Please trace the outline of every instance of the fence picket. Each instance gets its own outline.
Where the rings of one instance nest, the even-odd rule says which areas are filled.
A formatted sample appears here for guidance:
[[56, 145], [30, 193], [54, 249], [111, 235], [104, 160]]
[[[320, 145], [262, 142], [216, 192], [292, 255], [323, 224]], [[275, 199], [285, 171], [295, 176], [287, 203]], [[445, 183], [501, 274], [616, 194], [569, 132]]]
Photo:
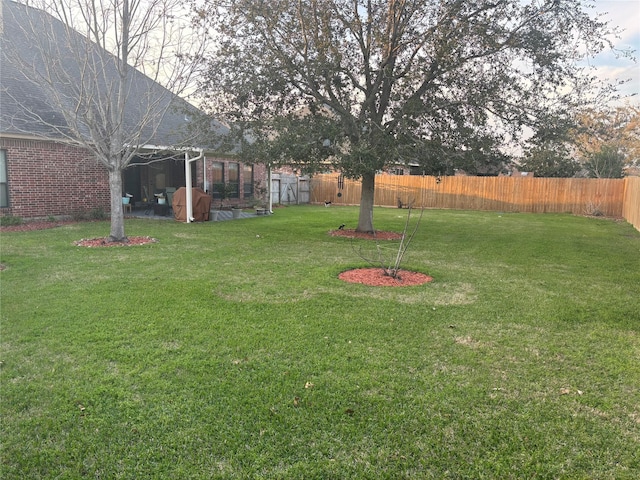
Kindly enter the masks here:
[[623, 217], [637, 229], [640, 231], [640, 177], [626, 177], [625, 181], [623, 209]]

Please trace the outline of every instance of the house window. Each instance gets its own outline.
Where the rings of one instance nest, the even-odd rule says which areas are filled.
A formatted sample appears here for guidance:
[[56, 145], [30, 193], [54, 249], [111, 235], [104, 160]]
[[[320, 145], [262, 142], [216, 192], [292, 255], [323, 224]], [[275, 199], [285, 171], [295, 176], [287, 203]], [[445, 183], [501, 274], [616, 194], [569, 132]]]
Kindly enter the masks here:
[[222, 193], [224, 189], [224, 171], [222, 162], [212, 162], [212, 188], [213, 198], [218, 199], [222, 199]]
[[0, 207], [9, 207], [9, 196], [7, 178], [8, 177], [7, 173], [6, 150], [0, 150]]
[[243, 167], [243, 189], [245, 198], [249, 198], [253, 196], [254, 172], [253, 165], [249, 165], [245, 164]]
[[239, 163], [228, 163], [228, 183], [230, 187], [231, 193], [228, 198], [239, 198]]

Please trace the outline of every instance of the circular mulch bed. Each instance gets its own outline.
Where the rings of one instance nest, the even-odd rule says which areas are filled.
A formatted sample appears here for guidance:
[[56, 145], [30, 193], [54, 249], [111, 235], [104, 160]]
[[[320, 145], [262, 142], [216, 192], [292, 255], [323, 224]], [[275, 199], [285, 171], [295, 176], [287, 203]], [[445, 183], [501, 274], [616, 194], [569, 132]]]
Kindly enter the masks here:
[[413, 286], [420, 285], [433, 281], [432, 277], [422, 273], [403, 270], [400, 270], [397, 279], [384, 274], [382, 268], [359, 268], [345, 271], [341, 273], [337, 278], [350, 283], [357, 283], [372, 286]]
[[118, 242], [110, 241], [106, 238], [82, 239], [76, 242], [75, 245], [85, 247], [120, 247], [142, 245], [158, 242], [155, 238], [144, 236], [133, 236], [122, 242]]
[[374, 233], [358, 232], [354, 229], [339, 229], [328, 232], [332, 236], [348, 238], [366, 239], [377, 240], [398, 240], [402, 238], [401, 234], [395, 232], [383, 231], [377, 231]]

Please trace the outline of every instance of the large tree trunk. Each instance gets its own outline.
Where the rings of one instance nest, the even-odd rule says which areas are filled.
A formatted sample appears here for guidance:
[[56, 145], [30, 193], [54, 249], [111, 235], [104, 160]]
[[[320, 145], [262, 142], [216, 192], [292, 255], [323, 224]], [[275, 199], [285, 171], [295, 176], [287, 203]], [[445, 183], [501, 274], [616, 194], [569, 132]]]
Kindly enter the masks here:
[[362, 184], [360, 206], [357, 231], [361, 232], [374, 233], [373, 222], [374, 190], [375, 184], [375, 172], [372, 172], [362, 175]]
[[118, 169], [112, 168], [114, 169], [109, 169], [109, 181], [111, 200], [111, 226], [109, 240], [112, 241], [123, 242], [127, 241], [127, 237], [125, 236], [124, 219], [122, 203], [122, 197], [123, 193], [122, 186], [122, 172]]

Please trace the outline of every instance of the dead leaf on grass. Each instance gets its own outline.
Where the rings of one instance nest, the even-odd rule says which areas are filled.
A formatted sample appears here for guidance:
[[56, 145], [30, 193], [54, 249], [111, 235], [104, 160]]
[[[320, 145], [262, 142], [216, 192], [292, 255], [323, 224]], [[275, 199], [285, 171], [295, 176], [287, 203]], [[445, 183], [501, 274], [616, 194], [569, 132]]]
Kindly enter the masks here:
[[310, 389], [314, 387], [315, 386], [314, 384], [310, 382], [306, 382], [305, 385], [305, 389]]
[[567, 387], [560, 389], [560, 395], [566, 395], [574, 393], [577, 395], [581, 395], [580, 396], [584, 394], [584, 392], [578, 389], [574, 392], [569, 388], [565, 388]]
[[86, 408], [82, 403], [78, 402], [76, 402], [76, 405], [80, 412], [80, 415], [83, 416], [85, 415]]

